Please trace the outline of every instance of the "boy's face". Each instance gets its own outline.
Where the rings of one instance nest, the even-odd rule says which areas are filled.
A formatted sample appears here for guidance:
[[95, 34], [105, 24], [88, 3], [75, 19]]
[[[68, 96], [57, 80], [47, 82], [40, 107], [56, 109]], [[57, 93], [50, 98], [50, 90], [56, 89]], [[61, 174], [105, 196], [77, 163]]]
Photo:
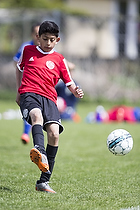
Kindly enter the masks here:
[[60, 39], [61, 38], [57, 37], [56, 36], [49, 33], [44, 33], [46, 34], [43, 34], [39, 37], [38, 37], [40, 45], [39, 45], [41, 49], [45, 52], [50, 52], [55, 46], [59, 41]]

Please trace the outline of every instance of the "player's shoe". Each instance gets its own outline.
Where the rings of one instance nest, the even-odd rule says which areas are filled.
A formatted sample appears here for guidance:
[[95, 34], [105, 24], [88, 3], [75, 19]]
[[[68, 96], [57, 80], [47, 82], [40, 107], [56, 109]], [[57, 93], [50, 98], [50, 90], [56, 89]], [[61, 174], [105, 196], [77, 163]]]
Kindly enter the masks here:
[[39, 191], [44, 191], [48, 193], [56, 193], [49, 185], [48, 183], [50, 182], [37, 183], [39, 182], [37, 180], [36, 186], [36, 190]]
[[28, 134], [24, 133], [23, 133], [21, 137], [21, 139], [23, 143], [24, 144], [25, 144], [29, 143], [30, 139]]
[[42, 172], [49, 172], [50, 174], [49, 167], [49, 166], [47, 158], [45, 154], [43, 154], [39, 151], [39, 147], [37, 146], [35, 146], [35, 147], [31, 149], [30, 153], [30, 157], [33, 163], [34, 162]]
[[72, 120], [77, 123], [81, 121], [81, 117], [76, 113], [75, 112], [72, 116]]

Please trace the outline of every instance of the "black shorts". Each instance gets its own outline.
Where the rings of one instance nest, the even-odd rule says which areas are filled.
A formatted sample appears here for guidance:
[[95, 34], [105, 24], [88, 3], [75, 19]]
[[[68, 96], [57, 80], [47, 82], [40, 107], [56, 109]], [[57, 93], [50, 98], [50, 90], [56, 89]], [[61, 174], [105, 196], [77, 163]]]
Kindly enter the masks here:
[[55, 123], [59, 124], [59, 132], [60, 134], [63, 130], [64, 129], [61, 123], [60, 114], [57, 107], [55, 103], [47, 98], [42, 96], [35, 93], [32, 93], [28, 92], [30, 93], [25, 93], [20, 95], [20, 107], [23, 118], [24, 119], [30, 124], [31, 124], [31, 119], [29, 115], [30, 111], [34, 108], [38, 108], [41, 110], [44, 122], [43, 123], [43, 128], [45, 131], [45, 125], [51, 123]]

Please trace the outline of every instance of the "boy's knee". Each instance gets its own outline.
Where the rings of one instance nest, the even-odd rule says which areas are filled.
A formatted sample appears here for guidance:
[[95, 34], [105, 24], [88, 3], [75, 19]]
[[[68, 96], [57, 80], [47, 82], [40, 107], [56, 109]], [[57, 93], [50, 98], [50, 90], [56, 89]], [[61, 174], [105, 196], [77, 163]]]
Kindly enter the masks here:
[[48, 144], [52, 146], [58, 146], [59, 138], [59, 133], [55, 132], [49, 132], [48, 135]]
[[35, 123], [43, 125], [43, 119], [41, 111], [39, 108], [35, 108], [30, 111], [30, 116], [32, 121], [32, 125], [37, 124]]
[[48, 133], [49, 137], [49, 138], [53, 139], [57, 139], [55, 140], [59, 139], [59, 133], [57, 132], [52, 132], [52, 131]]

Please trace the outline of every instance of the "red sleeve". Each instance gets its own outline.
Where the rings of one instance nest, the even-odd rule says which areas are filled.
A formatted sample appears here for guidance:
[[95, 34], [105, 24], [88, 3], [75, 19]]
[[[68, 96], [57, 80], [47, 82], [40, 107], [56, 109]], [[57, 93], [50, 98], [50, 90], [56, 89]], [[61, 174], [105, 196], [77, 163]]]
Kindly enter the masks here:
[[74, 83], [71, 77], [69, 69], [66, 62], [65, 58], [64, 57], [61, 63], [61, 75], [60, 73], [61, 78], [65, 84], [67, 86], [68, 86]]
[[23, 72], [25, 64], [25, 59], [26, 49], [26, 45], [23, 51], [17, 64], [18, 69], [22, 72]]

